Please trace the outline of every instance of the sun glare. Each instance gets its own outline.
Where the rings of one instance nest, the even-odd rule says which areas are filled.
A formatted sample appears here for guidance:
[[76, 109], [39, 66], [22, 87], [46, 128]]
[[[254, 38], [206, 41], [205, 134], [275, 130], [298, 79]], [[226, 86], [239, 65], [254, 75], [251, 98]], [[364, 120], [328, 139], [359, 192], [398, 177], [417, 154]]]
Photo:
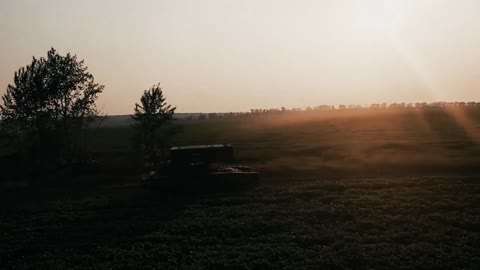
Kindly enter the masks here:
[[383, 34], [390, 35], [396, 32], [402, 25], [405, 22], [406, 18], [405, 10], [401, 1], [397, 0], [357, 0], [354, 9], [353, 27], [359, 32], [366, 35], [377, 34]]

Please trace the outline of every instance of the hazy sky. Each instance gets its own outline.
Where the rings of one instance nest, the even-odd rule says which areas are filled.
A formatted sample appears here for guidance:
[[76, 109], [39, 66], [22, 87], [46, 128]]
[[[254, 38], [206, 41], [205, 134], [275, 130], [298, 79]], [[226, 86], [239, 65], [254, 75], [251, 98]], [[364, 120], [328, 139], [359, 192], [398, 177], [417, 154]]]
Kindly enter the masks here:
[[252, 108], [301, 107], [329, 104], [455, 100], [467, 101], [480, 99], [480, 0], [318, 0], [306, 1], [254, 0], [150, 0], [137, 1], [106, 0], [100, 1], [40, 0], [36, 1], [0, 0], [0, 94], [4, 93], [8, 83], [12, 83], [14, 71], [30, 63], [32, 56], [43, 57], [52, 46], [62, 53], [70, 52], [83, 59], [98, 82], [107, 86], [98, 103], [107, 114], [124, 114], [132, 112], [144, 89], [160, 81], [168, 101], [177, 106], [179, 112], [246, 111]]

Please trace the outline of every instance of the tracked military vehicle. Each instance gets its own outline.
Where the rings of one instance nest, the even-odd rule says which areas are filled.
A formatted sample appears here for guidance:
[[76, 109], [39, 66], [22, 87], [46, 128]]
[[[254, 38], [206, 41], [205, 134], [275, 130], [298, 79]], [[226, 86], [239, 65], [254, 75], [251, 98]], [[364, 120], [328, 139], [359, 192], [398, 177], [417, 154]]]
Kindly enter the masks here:
[[150, 175], [149, 180], [161, 183], [167, 183], [171, 185], [181, 185], [185, 184], [193, 186], [206, 187], [217, 187], [222, 186], [226, 187], [243, 185], [256, 183], [259, 177], [259, 173], [250, 167], [245, 166], [235, 165], [233, 146], [230, 144], [216, 144], [212, 145], [202, 145], [178, 146], [170, 148], [170, 160], [162, 164], [158, 170]]

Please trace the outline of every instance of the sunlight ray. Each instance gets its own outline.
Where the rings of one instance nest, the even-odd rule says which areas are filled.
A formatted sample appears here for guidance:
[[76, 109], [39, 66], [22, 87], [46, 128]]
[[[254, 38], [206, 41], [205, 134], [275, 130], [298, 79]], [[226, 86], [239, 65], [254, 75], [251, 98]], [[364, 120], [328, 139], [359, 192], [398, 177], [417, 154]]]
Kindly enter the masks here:
[[[423, 60], [421, 56], [407, 43], [405, 38], [401, 38], [396, 32], [389, 32], [388, 35], [393, 47], [402, 57], [409, 68], [414, 72], [424, 85], [429, 92], [430, 98], [437, 101], [443, 97], [446, 90], [442, 83]], [[478, 129], [474, 123], [463, 109], [453, 108], [445, 108], [445, 110], [457, 123], [464, 131], [471, 140], [480, 143], [480, 134]]]

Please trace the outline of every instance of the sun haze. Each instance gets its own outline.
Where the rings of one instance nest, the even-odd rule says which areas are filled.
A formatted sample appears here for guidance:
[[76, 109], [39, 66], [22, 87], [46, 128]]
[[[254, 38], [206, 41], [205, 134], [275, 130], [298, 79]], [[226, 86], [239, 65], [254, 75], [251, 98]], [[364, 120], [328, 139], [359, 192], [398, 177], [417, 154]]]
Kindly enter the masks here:
[[245, 111], [255, 108], [315, 106], [321, 104], [365, 104], [378, 102], [453, 101], [475, 101], [479, 100], [480, 74], [480, 0], [409, 0], [237, 1], [209, 0], [143, 1], [65, 1], [61, 0], [27, 1], [5, 0], [0, 2], [0, 94], [3, 94], [17, 69], [30, 63], [32, 56], [41, 57], [52, 47], [63, 53], [71, 52], [84, 60], [97, 82], [107, 86], [99, 99], [100, 106], [107, 114], [129, 114], [144, 90], [160, 81], [169, 102], [177, 106], [179, 112]]

